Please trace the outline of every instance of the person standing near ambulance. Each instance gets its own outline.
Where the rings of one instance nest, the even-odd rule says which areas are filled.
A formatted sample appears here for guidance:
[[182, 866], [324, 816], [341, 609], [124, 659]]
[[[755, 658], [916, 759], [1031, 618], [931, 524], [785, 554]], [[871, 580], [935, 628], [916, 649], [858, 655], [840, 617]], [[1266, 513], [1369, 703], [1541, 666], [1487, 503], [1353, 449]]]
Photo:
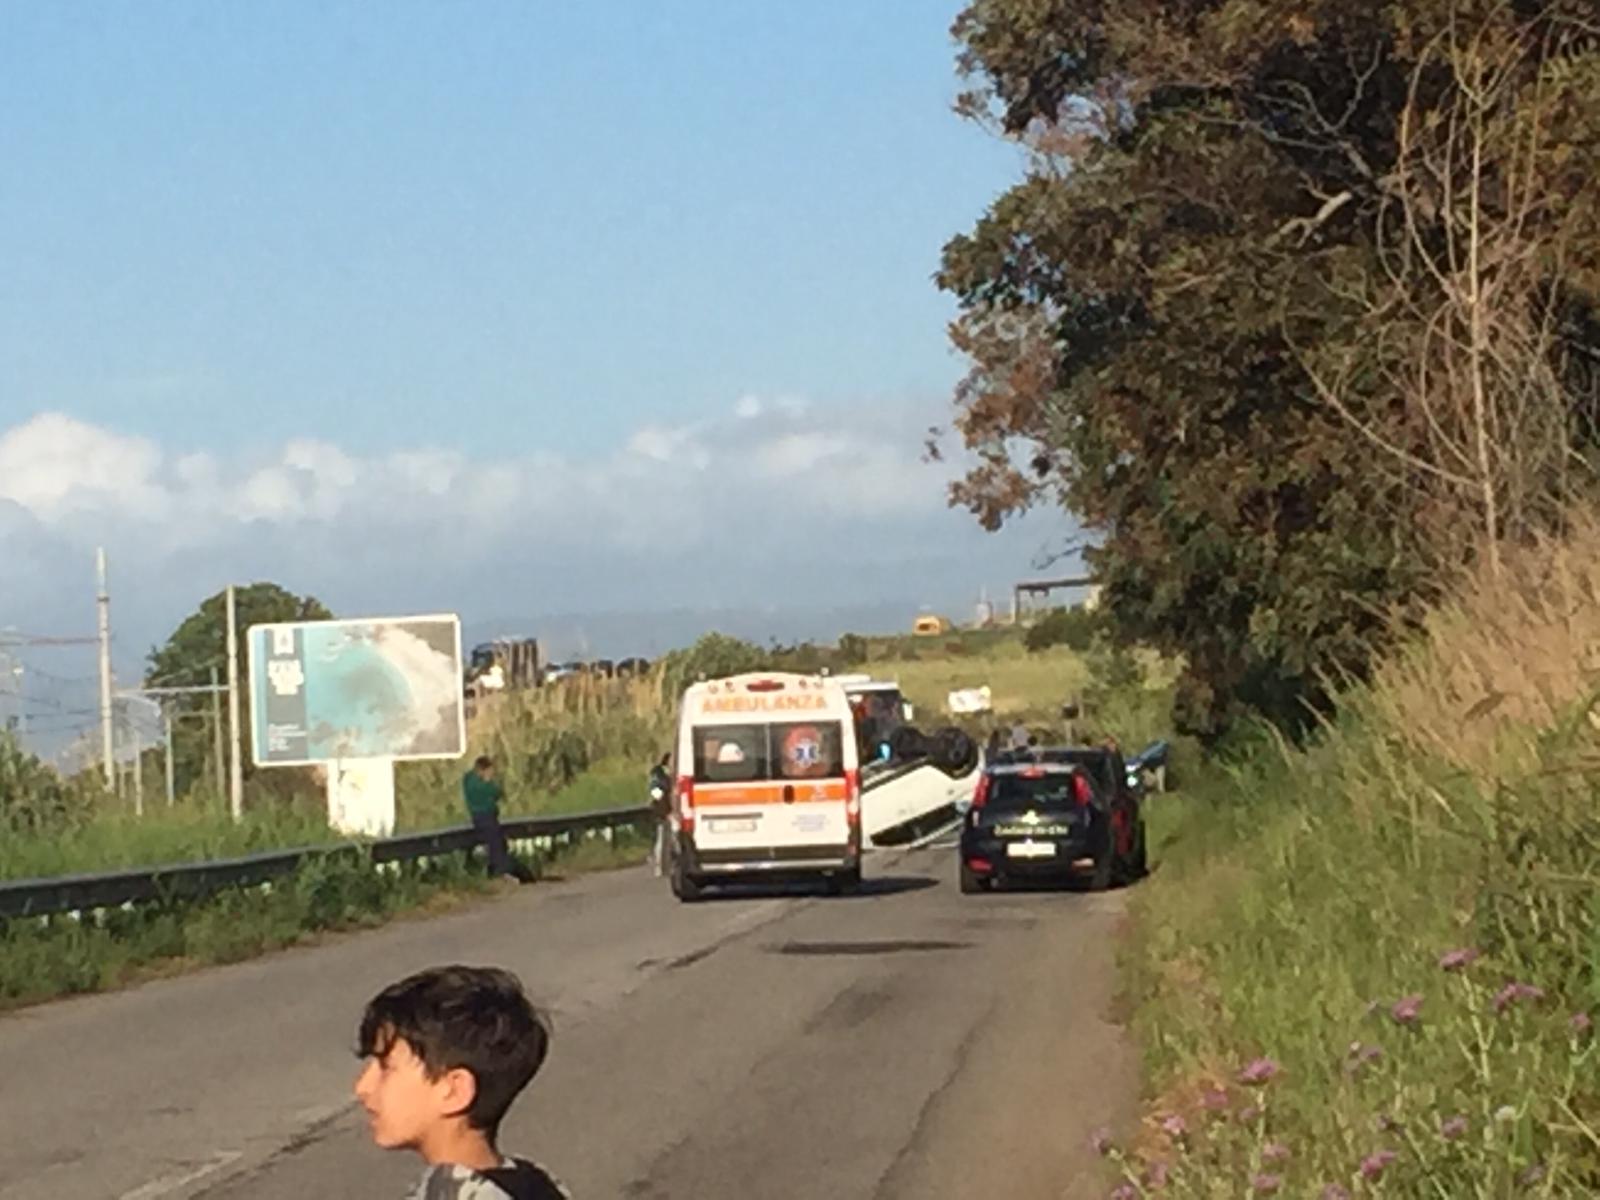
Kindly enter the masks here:
[[654, 876], [658, 878], [663, 875], [671, 815], [671, 801], [672, 783], [669, 768], [671, 757], [669, 753], [662, 755], [660, 759], [652, 768], [649, 775], [649, 801], [654, 820], [654, 836], [651, 853], [651, 863]]

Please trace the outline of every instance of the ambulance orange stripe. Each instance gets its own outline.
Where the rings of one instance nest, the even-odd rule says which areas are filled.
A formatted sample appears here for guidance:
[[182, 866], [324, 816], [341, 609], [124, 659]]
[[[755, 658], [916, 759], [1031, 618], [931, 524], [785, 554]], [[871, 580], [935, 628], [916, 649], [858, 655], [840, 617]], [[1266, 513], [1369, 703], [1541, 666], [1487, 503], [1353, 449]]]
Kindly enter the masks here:
[[[696, 807], [743, 805], [779, 805], [787, 803], [826, 802], [844, 802], [847, 798], [846, 782], [841, 779], [824, 779], [740, 784], [716, 784], [696, 783], [694, 789], [694, 803]], [[784, 795], [785, 788], [792, 789], [793, 801], [786, 801]]]

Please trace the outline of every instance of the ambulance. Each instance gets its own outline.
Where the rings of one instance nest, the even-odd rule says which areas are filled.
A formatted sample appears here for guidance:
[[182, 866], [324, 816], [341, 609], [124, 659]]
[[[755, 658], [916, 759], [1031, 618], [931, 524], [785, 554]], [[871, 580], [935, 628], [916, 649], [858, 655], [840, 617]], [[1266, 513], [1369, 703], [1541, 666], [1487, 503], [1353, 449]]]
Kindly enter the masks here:
[[841, 685], [824, 677], [765, 671], [693, 684], [682, 697], [674, 756], [672, 891], [682, 901], [697, 900], [709, 885], [770, 880], [821, 879], [833, 893], [856, 889], [861, 879], [860, 772], [850, 701]]

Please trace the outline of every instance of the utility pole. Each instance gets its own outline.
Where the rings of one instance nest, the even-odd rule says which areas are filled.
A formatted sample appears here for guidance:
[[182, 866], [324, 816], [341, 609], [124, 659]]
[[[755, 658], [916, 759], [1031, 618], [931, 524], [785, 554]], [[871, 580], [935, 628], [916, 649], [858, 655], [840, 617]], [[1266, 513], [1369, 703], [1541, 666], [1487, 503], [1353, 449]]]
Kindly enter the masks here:
[[133, 767], [133, 787], [136, 817], [142, 817], [144, 812], [143, 764], [142, 757], [144, 747], [142, 733], [129, 716], [134, 750]]
[[218, 683], [218, 670], [213, 666], [210, 671], [214, 744], [214, 765], [217, 795], [219, 804], [226, 798], [227, 788], [223, 725], [221, 706], [221, 688]]
[[15, 732], [19, 739], [27, 736], [27, 717], [25, 679], [24, 667], [20, 661], [8, 655], [4, 649], [0, 647], [0, 676], [8, 676], [12, 682], [7, 685], [5, 690], [13, 697], [15, 712], [5, 720], [5, 728]]
[[240, 756], [240, 714], [238, 664], [238, 638], [235, 587], [228, 585], [226, 596], [227, 637], [230, 751], [230, 775], [229, 796], [231, 816], [235, 822], [241, 821], [243, 815], [242, 792], [242, 764]]
[[106, 785], [113, 793], [118, 792], [114, 758], [115, 754], [113, 719], [109, 608], [110, 604], [107, 581], [106, 551], [101, 546], [96, 554], [98, 588], [97, 593], [101, 719], [103, 768]]
[[175, 802], [175, 772], [173, 754], [173, 718], [170, 706], [164, 702], [161, 706], [164, 728], [164, 753], [166, 804], [169, 809], [173, 807]]

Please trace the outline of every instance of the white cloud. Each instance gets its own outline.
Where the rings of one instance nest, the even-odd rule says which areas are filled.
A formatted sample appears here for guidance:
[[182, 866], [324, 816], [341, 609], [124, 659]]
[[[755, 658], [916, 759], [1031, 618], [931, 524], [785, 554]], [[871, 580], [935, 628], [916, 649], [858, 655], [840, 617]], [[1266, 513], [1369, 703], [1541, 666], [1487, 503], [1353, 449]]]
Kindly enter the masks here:
[[58, 413], [44, 413], [0, 436], [0, 498], [12, 500], [45, 520], [76, 507], [95, 507], [108, 503], [146, 513], [160, 508], [165, 496], [153, 481], [161, 466], [162, 455], [158, 447], [146, 439], [123, 436]]
[[[908, 601], [1004, 583], [1025, 568], [1033, 543], [982, 535], [967, 516], [947, 510], [943, 494], [952, 467], [922, 462], [920, 434], [937, 412], [816, 409], [796, 400], [743, 396], [720, 419], [645, 426], [619, 436], [614, 450], [584, 459], [541, 453], [478, 457], [439, 445], [379, 454], [308, 438], [252, 453], [187, 452], [51, 412], [0, 432], [0, 556], [48, 564], [29, 585], [27, 604], [56, 589], [78, 598], [90, 551], [104, 544], [145, 616], [132, 619], [145, 644], [160, 637], [199, 599], [227, 580], [272, 578], [320, 596], [342, 611], [432, 609], [501, 614], [750, 602], [796, 604], [860, 601], [862, 588], [897, 589]], [[0, 623], [48, 625], [50, 615], [13, 611], [21, 600], [0, 595]]]

